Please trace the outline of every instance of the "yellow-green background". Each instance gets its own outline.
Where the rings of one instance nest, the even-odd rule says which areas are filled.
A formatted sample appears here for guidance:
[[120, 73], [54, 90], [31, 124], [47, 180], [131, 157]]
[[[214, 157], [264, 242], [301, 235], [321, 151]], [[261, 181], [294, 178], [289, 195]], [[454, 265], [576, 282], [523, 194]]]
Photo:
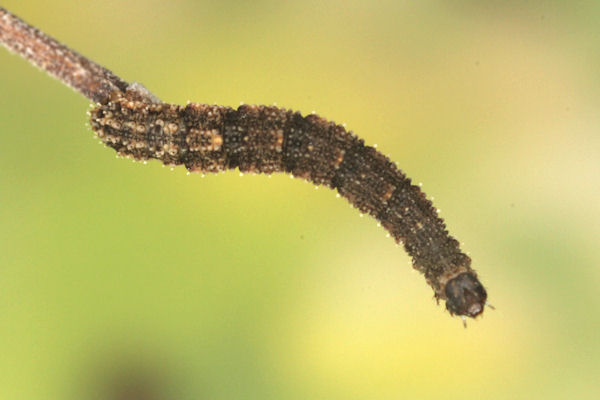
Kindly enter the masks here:
[[280, 175], [239, 177], [237, 172], [203, 178], [153, 162], [144, 165], [121, 159], [99, 144], [85, 125], [88, 101], [1, 48], [0, 62], [0, 399], [58, 399], [109, 398], [106, 388], [131, 375], [164, 394], [164, 399], [591, 399], [600, 397], [600, 72], [600, 2], [596, 1], [183, 1], [12, 1], [2, 5], [125, 78], [141, 82], [167, 102], [274, 103], [341, 122], [394, 159], [435, 201], [453, 234], [463, 242], [497, 309], [464, 327], [433, 301], [431, 289], [409, 265], [409, 258], [371, 218], [363, 218], [331, 191]]

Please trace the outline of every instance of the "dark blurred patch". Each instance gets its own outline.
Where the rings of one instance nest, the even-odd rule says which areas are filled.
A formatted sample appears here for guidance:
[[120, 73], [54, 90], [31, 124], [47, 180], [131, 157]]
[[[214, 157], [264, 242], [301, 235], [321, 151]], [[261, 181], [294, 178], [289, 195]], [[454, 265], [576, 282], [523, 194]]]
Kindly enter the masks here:
[[133, 352], [128, 349], [119, 351], [110, 351], [101, 355], [84, 367], [82, 372], [84, 384], [81, 388], [81, 398], [93, 400], [168, 400], [177, 398], [173, 392], [173, 373], [163, 358], [156, 354], [147, 351], [142, 353], [138, 350]]
[[101, 390], [104, 394], [102, 398], [108, 400], [158, 400], [167, 399], [165, 391], [165, 376], [153, 366], [136, 364], [117, 366], [104, 380]]

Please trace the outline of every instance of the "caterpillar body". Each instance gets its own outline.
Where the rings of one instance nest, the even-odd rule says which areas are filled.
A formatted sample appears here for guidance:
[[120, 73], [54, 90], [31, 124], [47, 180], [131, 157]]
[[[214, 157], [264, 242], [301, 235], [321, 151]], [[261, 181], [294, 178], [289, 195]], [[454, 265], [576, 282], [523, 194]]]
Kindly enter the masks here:
[[328, 121], [314, 114], [303, 116], [298, 112], [272, 106], [256, 105], [242, 105], [235, 109], [223, 106], [192, 103], [182, 106], [152, 101], [134, 91], [113, 93], [108, 101], [95, 107], [91, 113], [91, 126], [101, 140], [120, 154], [138, 160], [156, 159], [170, 166], [183, 165], [191, 172], [214, 173], [230, 169], [267, 174], [282, 172], [334, 189], [362, 212], [376, 218], [398, 243], [402, 243], [413, 261], [413, 266], [423, 274], [434, 291], [436, 299], [446, 300], [446, 307], [451, 314], [474, 317], [482, 313], [488, 295], [471, 266], [471, 259], [460, 250], [458, 241], [449, 235], [444, 222], [421, 190], [385, 156], [340, 125]]

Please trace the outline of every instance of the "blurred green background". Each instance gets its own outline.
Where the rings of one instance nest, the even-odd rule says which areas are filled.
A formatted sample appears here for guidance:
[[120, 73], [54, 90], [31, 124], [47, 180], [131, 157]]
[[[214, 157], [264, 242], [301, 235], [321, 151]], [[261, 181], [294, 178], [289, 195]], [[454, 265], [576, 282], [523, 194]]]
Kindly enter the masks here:
[[239, 102], [277, 104], [341, 122], [389, 156], [432, 197], [453, 234], [463, 242], [497, 309], [470, 323], [467, 329], [435, 302], [424, 278], [410, 268], [408, 257], [371, 218], [362, 218], [333, 192], [281, 175], [239, 177], [237, 172], [203, 178], [153, 162], [144, 165], [121, 159], [98, 143], [85, 125], [88, 101], [3, 49], [0, 58], [0, 399], [117, 399], [116, 390], [135, 385], [161, 399], [594, 399], [600, 397], [600, 247], [600, 1], [251, 1], [102, 1], [6, 1], [3, 6], [129, 81], [140, 81], [167, 103], [193, 101], [237, 106]]

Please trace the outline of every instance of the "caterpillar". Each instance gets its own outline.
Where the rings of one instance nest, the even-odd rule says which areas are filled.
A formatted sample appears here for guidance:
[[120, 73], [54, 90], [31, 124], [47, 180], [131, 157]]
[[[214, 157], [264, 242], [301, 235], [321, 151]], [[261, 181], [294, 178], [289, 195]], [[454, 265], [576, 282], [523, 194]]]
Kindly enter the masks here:
[[235, 109], [223, 106], [192, 103], [183, 106], [145, 101], [135, 90], [123, 94], [116, 91], [108, 103], [99, 105], [91, 111], [91, 126], [101, 140], [121, 155], [138, 160], [157, 159], [169, 166], [184, 165], [190, 172], [215, 173], [230, 169], [238, 169], [242, 172], [270, 174], [280, 172], [334, 189], [363, 213], [375, 217], [397, 242], [401, 243], [412, 258], [414, 267], [425, 275], [426, 280], [433, 287], [436, 298], [445, 300], [447, 309], [453, 314], [473, 317], [482, 313], [487, 294], [470, 265], [471, 259], [460, 250], [458, 241], [450, 236], [443, 221], [423, 192], [385, 156], [343, 127], [313, 114], [303, 116], [298, 112], [272, 106], [256, 105], [242, 105]]
[[475, 317], [482, 314], [488, 295], [471, 266], [471, 258], [460, 250], [458, 241], [449, 234], [443, 221], [425, 194], [388, 158], [342, 126], [326, 120], [315, 114], [306, 115], [279, 107], [259, 105], [242, 105], [235, 109], [225, 106], [190, 103], [184, 106], [163, 103], [139, 84], [128, 84], [108, 70], [94, 63], [0, 7], [0, 42], [9, 49], [26, 58], [93, 101], [96, 105], [90, 113], [91, 128], [104, 143], [121, 155], [138, 160], [156, 159], [169, 166], [183, 165], [190, 172], [215, 173], [231, 169], [262, 174], [285, 173], [335, 190], [361, 212], [377, 219], [396, 241], [402, 244], [412, 259], [413, 267], [422, 273], [438, 301], [443, 299], [450, 314], [465, 317]]

